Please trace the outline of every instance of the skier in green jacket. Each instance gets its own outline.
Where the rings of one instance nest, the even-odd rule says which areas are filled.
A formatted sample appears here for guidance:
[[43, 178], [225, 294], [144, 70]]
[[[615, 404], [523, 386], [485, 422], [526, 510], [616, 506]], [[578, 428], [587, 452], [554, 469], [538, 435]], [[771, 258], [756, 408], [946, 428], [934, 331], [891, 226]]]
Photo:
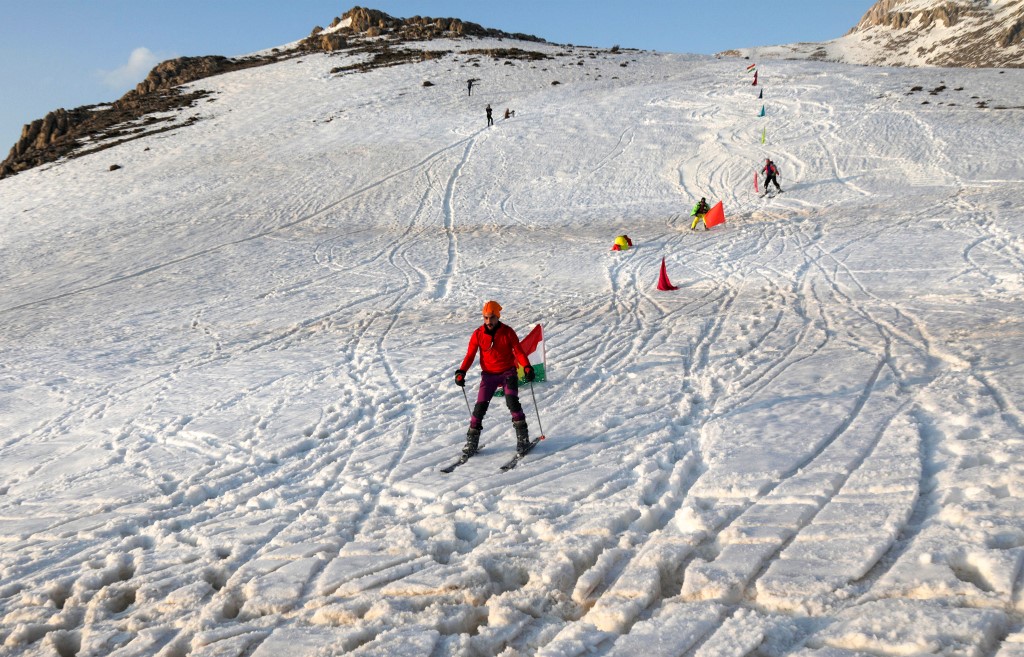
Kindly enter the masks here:
[[[694, 218], [691, 226], [691, 230], [696, 230], [698, 223], [703, 222], [706, 214], [710, 209], [704, 197], [703, 196], [693, 208], [690, 214]], [[707, 230], [707, 226], [705, 224], [705, 230]]]

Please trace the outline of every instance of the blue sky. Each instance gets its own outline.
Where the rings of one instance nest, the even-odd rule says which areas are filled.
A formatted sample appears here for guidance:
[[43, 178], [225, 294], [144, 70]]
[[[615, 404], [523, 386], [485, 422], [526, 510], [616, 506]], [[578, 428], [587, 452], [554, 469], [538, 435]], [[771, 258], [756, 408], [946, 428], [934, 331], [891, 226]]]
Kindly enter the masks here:
[[344, 4], [334, 0], [3, 0], [0, 4], [0, 87], [4, 100], [0, 105], [0, 160], [19, 137], [22, 126], [52, 110], [115, 100], [141, 80], [157, 62], [177, 56], [240, 55], [297, 40], [357, 4], [378, 9], [397, 17], [421, 16], [456, 17], [506, 31], [532, 34], [552, 42], [607, 47], [614, 45], [651, 50], [710, 54], [730, 48], [825, 40], [843, 35], [874, 4], [874, 0], [785, 0], [779, 3], [750, 0], [513, 0], [506, 2], [491, 0], [365, 0]]

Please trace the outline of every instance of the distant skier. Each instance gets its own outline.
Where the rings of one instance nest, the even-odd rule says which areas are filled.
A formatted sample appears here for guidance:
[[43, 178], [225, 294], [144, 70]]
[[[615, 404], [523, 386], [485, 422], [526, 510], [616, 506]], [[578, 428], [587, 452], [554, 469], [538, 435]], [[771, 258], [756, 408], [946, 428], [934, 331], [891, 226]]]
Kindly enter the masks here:
[[488, 104], [485, 109], [486, 113], [487, 123], [488, 127], [493, 125], [492, 107]]
[[474, 79], [469, 79], [468, 82], [468, 95], [471, 96], [472, 94], [473, 85], [475, 81]]
[[782, 192], [781, 186], [779, 184], [777, 178], [779, 171], [774, 162], [770, 158], [766, 160], [766, 164], [762, 171], [765, 174], [764, 189], [767, 195], [769, 183], [774, 183], [778, 192]]
[[455, 384], [464, 388], [467, 369], [471, 367], [479, 350], [482, 375], [476, 403], [471, 415], [466, 444], [463, 450], [463, 455], [472, 456], [478, 449], [482, 423], [491, 399], [499, 386], [503, 388], [506, 404], [510, 411], [517, 438], [517, 453], [524, 453], [529, 450], [530, 442], [526, 417], [518, 397], [518, 377], [516, 363], [523, 365], [526, 381], [534, 381], [535, 373], [520, 345], [519, 338], [513, 329], [499, 321], [502, 307], [494, 300], [485, 303], [482, 310], [484, 324], [474, 331], [470, 339], [466, 355], [460, 367], [455, 373]]
[[[691, 230], [696, 230], [698, 223], [703, 222], [705, 216], [710, 209], [705, 198], [701, 197], [700, 201], [694, 206], [690, 213], [694, 218], [691, 226]], [[705, 223], [705, 231], [707, 227]]]

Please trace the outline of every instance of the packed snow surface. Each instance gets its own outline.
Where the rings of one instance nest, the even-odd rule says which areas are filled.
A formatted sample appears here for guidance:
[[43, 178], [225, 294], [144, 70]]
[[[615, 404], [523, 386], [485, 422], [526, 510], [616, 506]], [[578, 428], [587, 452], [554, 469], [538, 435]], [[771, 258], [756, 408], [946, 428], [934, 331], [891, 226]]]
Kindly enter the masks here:
[[[181, 115], [201, 118], [193, 125], [0, 181], [0, 655], [190, 656], [473, 655], [757, 657], [903, 656], [1019, 657], [1024, 654], [1024, 237], [1024, 71], [880, 69], [813, 62], [766, 62], [754, 87], [743, 60], [482, 41], [434, 42], [452, 54], [363, 73], [331, 72], [366, 56], [313, 55], [196, 82], [214, 94]], [[484, 421], [483, 452], [449, 475], [438, 472], [459, 455], [469, 414], [452, 377], [488, 298], [503, 304], [502, 320], [523, 336], [537, 323], [544, 327], [548, 381], [520, 390], [532, 434], [547, 437], [515, 470], [501, 472], [516, 442], [505, 403], [495, 398]], [[700, 196], [724, 203], [726, 224], [691, 232], [689, 209]], [[752, 187], [766, 155], [777, 161], [785, 194], [762, 199]], [[515, 46], [550, 53], [551, 59], [506, 61], [458, 49]], [[676, 292], [655, 289], [663, 257]], [[619, 234], [629, 234], [636, 249], [609, 251]], [[474, 396], [480, 368], [473, 367], [466, 390]]]

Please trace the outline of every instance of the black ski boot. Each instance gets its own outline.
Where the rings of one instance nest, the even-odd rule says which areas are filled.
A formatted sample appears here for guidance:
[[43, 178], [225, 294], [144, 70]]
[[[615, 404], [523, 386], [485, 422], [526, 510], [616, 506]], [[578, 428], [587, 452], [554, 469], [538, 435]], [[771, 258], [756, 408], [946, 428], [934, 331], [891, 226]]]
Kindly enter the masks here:
[[467, 432], [467, 441], [463, 449], [463, 455], [467, 458], [473, 456], [478, 451], [480, 434], [482, 429], [470, 427]]
[[531, 444], [529, 436], [527, 423], [525, 419], [518, 421], [512, 421], [516, 431], [517, 443], [517, 454], [522, 455], [529, 451]]

